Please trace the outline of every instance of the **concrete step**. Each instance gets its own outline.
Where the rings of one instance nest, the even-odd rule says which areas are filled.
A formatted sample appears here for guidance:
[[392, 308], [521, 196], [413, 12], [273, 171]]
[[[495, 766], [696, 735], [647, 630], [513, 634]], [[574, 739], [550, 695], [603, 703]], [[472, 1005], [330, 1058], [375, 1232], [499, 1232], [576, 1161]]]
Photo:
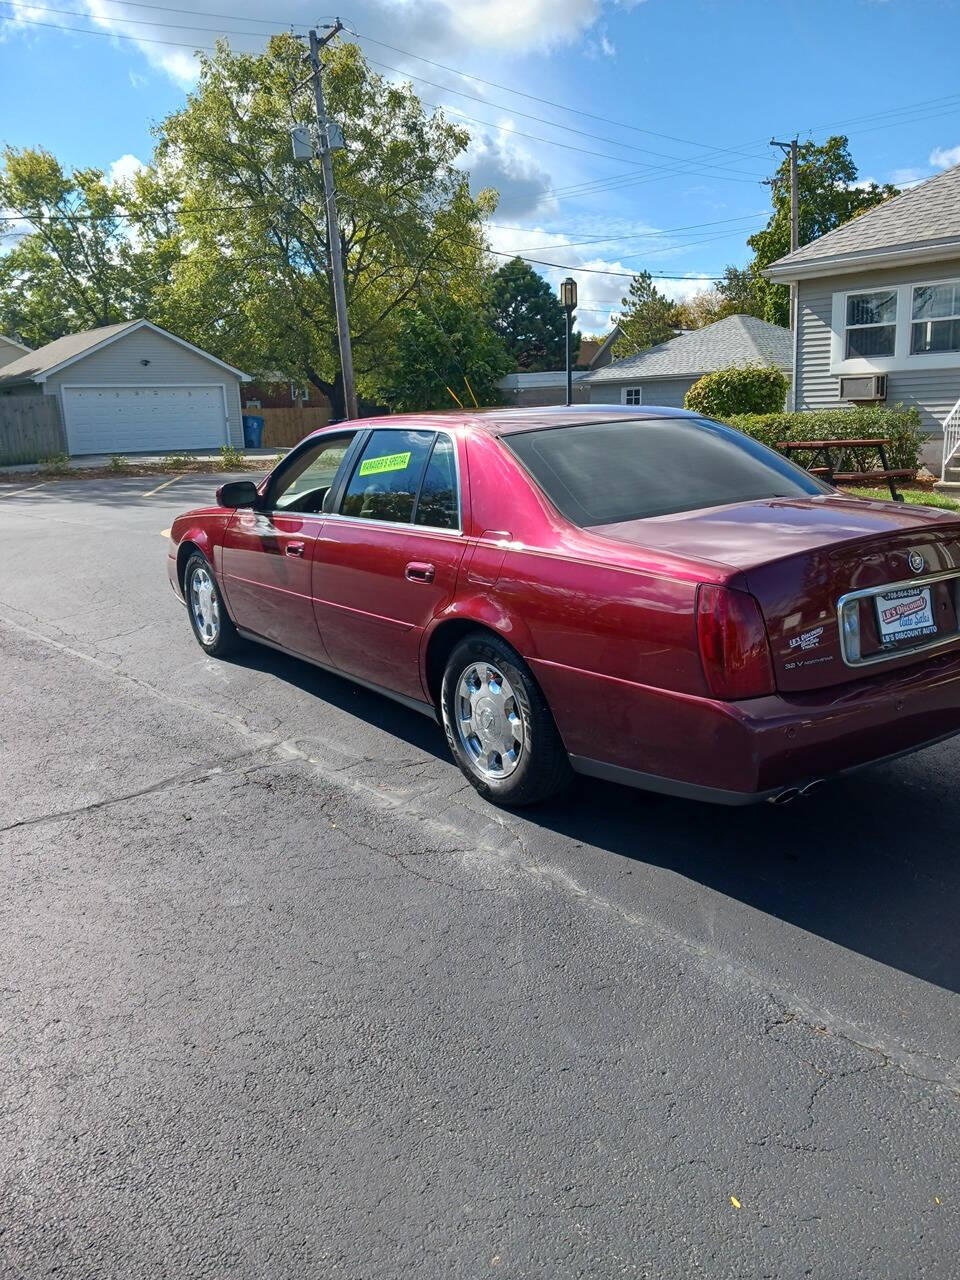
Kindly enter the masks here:
[[946, 494], [954, 497], [960, 499], [960, 480], [943, 480], [936, 483], [933, 487], [935, 492]]

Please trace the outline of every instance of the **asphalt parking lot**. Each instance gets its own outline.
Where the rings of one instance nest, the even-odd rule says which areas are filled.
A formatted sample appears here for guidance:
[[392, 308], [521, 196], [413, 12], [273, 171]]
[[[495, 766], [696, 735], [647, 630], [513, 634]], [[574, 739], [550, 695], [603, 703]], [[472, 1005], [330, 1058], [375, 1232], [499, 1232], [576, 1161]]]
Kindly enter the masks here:
[[0, 488], [0, 779], [2, 1093], [0, 1136], [1, 1275], [85, 1277], [685, 1277], [956, 1277], [960, 1255], [960, 743], [844, 779], [789, 809], [717, 810], [582, 780], [562, 802], [517, 816], [484, 806], [449, 760], [440, 730], [422, 717], [311, 667], [255, 647], [230, 664], [204, 657], [166, 581], [164, 531], [176, 512], [208, 500], [219, 477], [47, 481]]

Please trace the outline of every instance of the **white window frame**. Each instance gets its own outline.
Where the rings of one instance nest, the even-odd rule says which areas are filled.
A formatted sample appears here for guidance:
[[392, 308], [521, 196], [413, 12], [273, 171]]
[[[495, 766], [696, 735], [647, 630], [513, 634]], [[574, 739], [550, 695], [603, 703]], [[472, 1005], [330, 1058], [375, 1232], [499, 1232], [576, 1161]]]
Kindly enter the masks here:
[[[912, 319], [913, 292], [915, 288], [933, 285], [960, 284], [960, 279], [952, 276], [936, 279], [912, 280], [894, 285], [881, 282], [862, 284], [856, 288], [832, 293], [830, 373], [834, 375], [849, 375], [930, 369], [960, 369], [960, 352], [910, 353]], [[847, 297], [884, 289], [895, 289], [898, 296], [894, 354], [890, 356], [866, 358], [859, 357], [845, 358]], [[802, 334], [798, 345], [802, 352]]]
[[308, 403], [310, 398], [309, 392], [309, 388], [307, 384], [299, 384], [290, 382], [290, 392], [291, 400], [295, 403], [297, 402]]
[[[901, 301], [900, 290], [893, 285], [884, 288], [874, 289], [866, 289], [860, 292], [847, 294], [844, 316], [843, 349], [845, 359], [851, 359], [846, 354], [848, 348], [850, 332], [855, 330], [880, 329], [893, 330], [893, 355], [896, 355], [897, 322], [900, 312]], [[850, 299], [854, 297], [866, 297], [874, 294], [892, 295], [894, 306], [894, 320], [876, 321], [850, 324], [848, 315]], [[855, 359], [890, 358], [885, 356], [875, 357], [851, 357]]]
[[[642, 385], [636, 385], [632, 386], [623, 386], [621, 390], [621, 403], [626, 406], [635, 407], [641, 406], [643, 402], [643, 389]], [[634, 401], [629, 398], [631, 393], [635, 393], [637, 398]]]
[[949, 316], [941, 316], [918, 320], [913, 317], [913, 306], [916, 291], [921, 288], [942, 287], [952, 287], [955, 291], [960, 290], [960, 278], [926, 283], [916, 283], [910, 286], [910, 328], [908, 338], [908, 352], [911, 359], [931, 355], [952, 355], [960, 364], [960, 348], [945, 352], [923, 352], [913, 353], [912, 348], [912, 339], [913, 327], [918, 324], [934, 324], [939, 322], [960, 320], [960, 308]]

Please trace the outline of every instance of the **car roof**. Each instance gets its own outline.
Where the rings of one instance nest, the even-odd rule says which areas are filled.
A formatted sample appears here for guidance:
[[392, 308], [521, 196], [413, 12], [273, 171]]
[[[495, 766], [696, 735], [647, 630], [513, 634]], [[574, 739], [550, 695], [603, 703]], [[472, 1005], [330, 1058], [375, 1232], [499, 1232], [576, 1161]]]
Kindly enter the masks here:
[[453, 430], [473, 427], [494, 436], [503, 436], [527, 431], [611, 421], [617, 419], [648, 419], [669, 417], [692, 418], [698, 416], [685, 409], [655, 406], [625, 406], [613, 404], [590, 404], [584, 405], [513, 408], [501, 407], [459, 412], [412, 413], [369, 418], [335, 424], [345, 427], [359, 423], [366, 427], [388, 427], [393, 428], [414, 427]]

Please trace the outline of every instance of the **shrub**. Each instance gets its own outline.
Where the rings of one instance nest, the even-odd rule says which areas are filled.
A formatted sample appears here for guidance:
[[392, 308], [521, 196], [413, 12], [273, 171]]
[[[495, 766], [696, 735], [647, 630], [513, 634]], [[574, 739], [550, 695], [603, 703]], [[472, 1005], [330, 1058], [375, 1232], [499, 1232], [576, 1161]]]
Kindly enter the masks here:
[[40, 459], [40, 464], [44, 471], [52, 475], [66, 474], [69, 470], [69, 455], [64, 452], [58, 452], [44, 457]]
[[194, 461], [193, 455], [181, 452], [168, 455], [164, 461], [164, 465], [169, 469], [176, 471], [183, 471], [189, 469]]
[[218, 470], [226, 471], [231, 470], [242, 469], [244, 462], [244, 453], [231, 445], [226, 445], [220, 447], [220, 456], [215, 465]]
[[703, 375], [686, 393], [684, 404], [685, 408], [713, 417], [725, 418], [735, 414], [761, 414], [782, 412], [784, 406], [788, 383], [782, 371], [774, 366], [752, 365], [731, 367]]
[[116, 454], [111, 455], [109, 465], [112, 472], [122, 472], [126, 470], [128, 465], [127, 459], [124, 455]]
[[887, 451], [888, 464], [895, 469], [915, 469], [919, 466], [921, 450], [929, 435], [921, 429], [919, 412], [915, 406], [905, 407], [898, 403], [894, 406], [867, 406], [784, 413], [726, 415], [723, 420], [772, 448], [780, 441], [833, 438], [882, 437], [891, 441]]

